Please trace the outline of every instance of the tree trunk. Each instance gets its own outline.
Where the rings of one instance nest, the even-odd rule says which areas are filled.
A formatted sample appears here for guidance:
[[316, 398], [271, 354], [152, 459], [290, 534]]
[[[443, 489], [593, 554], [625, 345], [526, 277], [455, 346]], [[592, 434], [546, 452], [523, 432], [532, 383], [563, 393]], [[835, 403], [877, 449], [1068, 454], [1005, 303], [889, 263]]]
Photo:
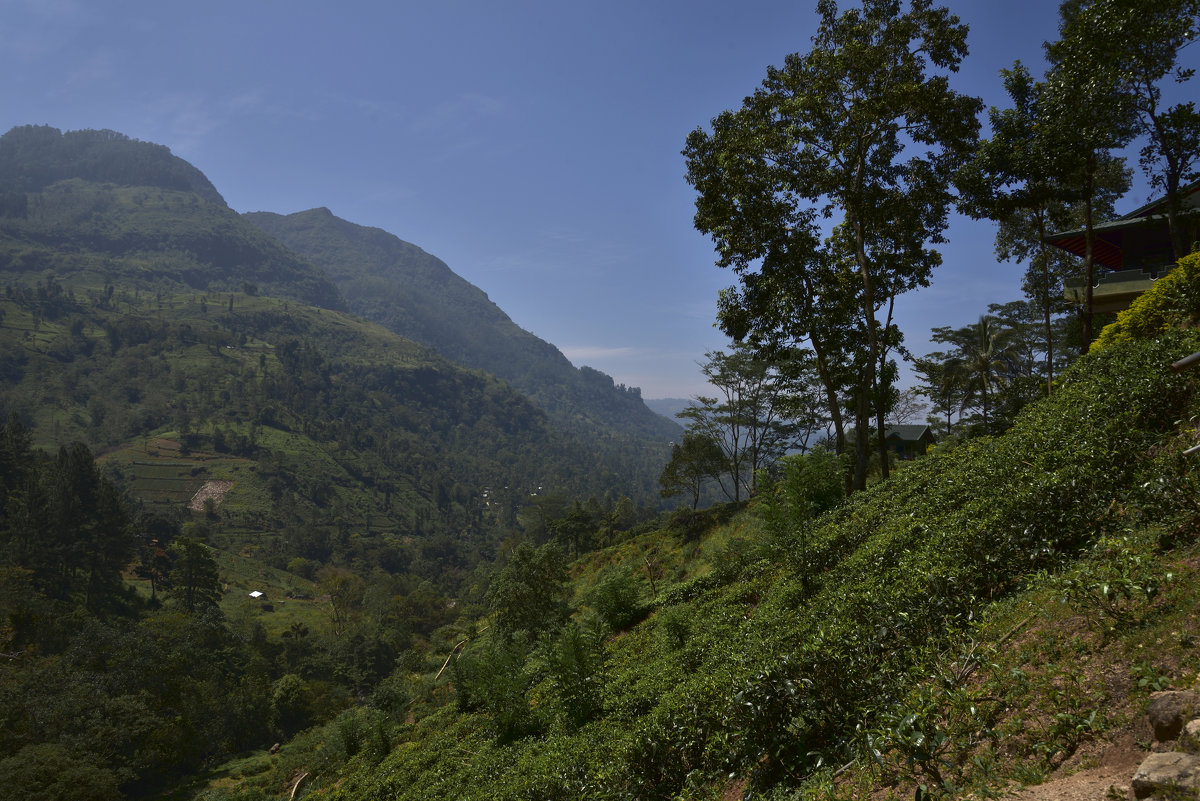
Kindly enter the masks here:
[[866, 476], [869, 452], [870, 425], [869, 421], [868, 400], [869, 387], [860, 381], [856, 398], [855, 431], [855, 451], [856, 455], [854, 479], [852, 490], [864, 490], [866, 486]]
[[[865, 408], [867, 400], [873, 395], [879, 392], [877, 365], [880, 350], [878, 340], [877, 323], [874, 312], [875, 287], [866, 253], [861, 221], [855, 219], [854, 224], [856, 257], [864, 290], [862, 307], [867, 329], [869, 350], [866, 380], [860, 388], [859, 419], [856, 423], [859, 443], [855, 448], [861, 453], [866, 446], [864, 436], [869, 436], [869, 411]], [[880, 429], [881, 472], [887, 477], [886, 456], [886, 442]], [[855, 477], [859, 489], [865, 488], [865, 454], [862, 458], [864, 475], [861, 482]]]
[[1095, 276], [1094, 253], [1094, 226], [1093, 213], [1094, 191], [1094, 174], [1096, 167], [1096, 158], [1093, 152], [1087, 159], [1087, 172], [1085, 214], [1085, 252], [1084, 259], [1085, 281], [1085, 300], [1082, 323], [1080, 352], [1083, 356], [1088, 352], [1092, 339], [1093, 317], [1093, 287]]
[[1053, 336], [1051, 316], [1049, 259], [1047, 246], [1045, 240], [1045, 216], [1046, 210], [1044, 205], [1038, 212], [1039, 256], [1042, 262], [1043, 276], [1043, 294], [1042, 301], [1044, 316], [1044, 329], [1046, 345], [1046, 365], [1047, 373], [1046, 396], [1050, 396], [1052, 392], [1054, 370], [1053, 365]]

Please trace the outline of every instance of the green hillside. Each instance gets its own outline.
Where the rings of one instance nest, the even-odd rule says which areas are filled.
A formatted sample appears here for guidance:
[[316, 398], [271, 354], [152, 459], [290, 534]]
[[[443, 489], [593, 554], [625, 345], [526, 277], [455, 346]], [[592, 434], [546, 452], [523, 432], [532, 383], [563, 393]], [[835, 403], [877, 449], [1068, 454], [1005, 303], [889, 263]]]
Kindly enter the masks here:
[[[977, 438], [917, 461], [816, 519], [807, 518], [815, 473], [797, 471], [697, 541], [683, 528], [666, 527], [593, 554], [558, 575], [542, 552], [514, 552], [505, 571], [493, 579], [486, 616], [459, 620], [457, 633], [442, 639], [448, 657], [402, 673], [406, 715], [392, 718], [382, 696], [336, 726], [314, 730], [273, 756], [262, 754], [210, 785], [205, 799], [281, 797], [301, 780], [309, 799], [475, 798], [791, 798], [912, 797], [996, 796], [1007, 788], [1041, 781], [1057, 769], [1087, 767], [1110, 738], [1130, 737], [1152, 690], [1188, 681], [1197, 669], [1197, 470], [1183, 451], [1195, 442], [1196, 378], [1170, 372], [1170, 362], [1200, 348], [1200, 334], [1155, 326], [1153, 338], [1127, 340], [1083, 359], [1061, 378], [1052, 397], [1029, 407], [1003, 436]], [[569, 621], [553, 603], [524, 601], [514, 589], [550, 576], [575, 610]], [[383, 721], [383, 744], [346, 736], [370, 720]], [[1196, 310], [1176, 296], [1165, 301], [1185, 319]]]
[[452, 272], [441, 260], [383, 230], [356, 225], [334, 216], [328, 209], [320, 208], [285, 216], [264, 212], [247, 214], [246, 218], [323, 269], [343, 294], [351, 311], [421, 343], [457, 362], [498, 375], [533, 400], [558, 423], [585, 436], [621, 435], [665, 441], [679, 436], [679, 427], [647, 410], [637, 389], [614, 385], [611, 377], [590, 368], [576, 369], [557, 348], [519, 327], [479, 289]]
[[39, 192], [60, 181], [75, 178], [94, 183], [147, 187], [191, 193], [208, 202], [223, 206], [225, 202], [217, 190], [197, 168], [174, 155], [164, 146], [134, 140], [122, 134], [107, 130], [86, 130], [62, 132], [49, 126], [18, 126], [0, 138], [0, 184], [8, 201], [19, 203], [18, 193]]
[[[0, 304], [0, 344], [5, 380], [0, 387], [0, 407], [28, 422], [37, 443], [49, 447], [78, 439], [106, 453], [105, 462], [130, 479], [133, 492], [150, 504], [178, 505], [209, 479], [233, 480], [236, 486], [221, 505], [228, 523], [263, 533], [297, 521], [325, 518], [339, 527], [412, 534], [482, 531], [512, 517], [522, 500], [540, 490], [572, 496], [602, 495], [613, 486], [614, 477], [594, 468], [601, 452], [595, 447], [584, 449], [555, 432], [543, 413], [497, 379], [453, 365], [420, 346], [356, 318], [270, 298], [243, 295], [179, 295], [139, 298], [127, 291], [90, 299], [56, 284], [12, 288]], [[619, 452], [604, 457], [619, 465]]]
[[255, 293], [298, 300], [323, 308], [342, 309], [345, 301], [322, 273], [231, 211], [200, 172], [159, 145], [129, 140], [111, 132], [59, 132], [53, 128], [14, 128], [0, 138], [0, 269], [10, 281], [20, 275], [29, 284], [48, 275], [72, 284], [103, 290], [108, 284], [152, 294], [186, 291]]

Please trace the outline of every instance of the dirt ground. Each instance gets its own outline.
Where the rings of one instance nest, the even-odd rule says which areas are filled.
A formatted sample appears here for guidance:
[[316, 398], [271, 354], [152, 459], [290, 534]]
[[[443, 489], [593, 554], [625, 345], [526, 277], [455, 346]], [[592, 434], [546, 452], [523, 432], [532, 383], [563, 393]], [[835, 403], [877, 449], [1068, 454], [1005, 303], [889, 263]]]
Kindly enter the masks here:
[[[1110, 787], [1131, 801], [1134, 795], [1130, 787], [1132, 778], [1147, 753], [1138, 744], [1138, 737], [1133, 731], [1122, 731], [1111, 742], [1094, 744], [1090, 749], [1083, 749], [1054, 773], [1042, 784], [1022, 789], [1004, 797], [1024, 801], [1110, 801]], [[1099, 765], [1080, 771], [1077, 766], [1081, 764], [1095, 764], [1097, 759]]]
[[234, 482], [226, 480], [209, 480], [195, 493], [188, 505], [189, 509], [199, 512], [204, 511], [204, 502], [211, 497], [218, 506], [232, 486]]

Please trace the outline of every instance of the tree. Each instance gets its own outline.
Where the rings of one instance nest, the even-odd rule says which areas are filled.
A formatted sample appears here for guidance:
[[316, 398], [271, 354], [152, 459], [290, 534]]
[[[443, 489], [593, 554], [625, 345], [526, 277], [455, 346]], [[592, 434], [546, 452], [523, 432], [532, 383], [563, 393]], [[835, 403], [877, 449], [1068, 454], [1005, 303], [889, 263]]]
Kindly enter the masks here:
[[493, 577], [485, 596], [485, 603], [494, 616], [493, 625], [502, 636], [510, 636], [519, 631], [527, 631], [534, 635], [544, 632], [557, 630], [567, 618], [566, 566], [558, 549], [552, 543], [536, 549], [527, 542], [522, 542], [511, 553], [508, 564]]
[[700, 396], [676, 416], [690, 421], [689, 431], [718, 446], [724, 457], [724, 469], [713, 473], [727, 495], [735, 502], [740, 500], [743, 489], [753, 493], [757, 471], [773, 463], [791, 444], [794, 426], [781, 417], [781, 399], [786, 396], [788, 381], [782, 373], [756, 355], [746, 345], [735, 345], [731, 353], [719, 351], [707, 353], [708, 361], [701, 367], [710, 384], [719, 390], [723, 398]]
[[908, 424], [915, 420], [922, 419], [930, 406], [918, 400], [922, 394], [917, 388], [909, 388], [896, 393], [887, 417], [889, 424], [898, 425]]
[[1179, 84], [1191, 79], [1196, 71], [1177, 69], [1176, 62], [1179, 50], [1196, 40], [1200, 23], [1200, 0], [1098, 0], [1078, 13], [1079, 34], [1103, 39], [1108, 57], [1117, 63], [1121, 91], [1129, 97], [1132, 106], [1135, 133], [1144, 140], [1139, 161], [1152, 187], [1164, 194], [1172, 250], [1177, 260], [1190, 251], [1180, 219], [1183, 210], [1181, 189], [1200, 175], [1196, 168], [1200, 155], [1200, 116], [1193, 101], [1181, 102], [1164, 108], [1160, 83], [1170, 74]]
[[1000, 71], [1013, 106], [1008, 109], [992, 108], [988, 111], [992, 137], [981, 142], [975, 157], [955, 176], [960, 192], [960, 208], [975, 218], [986, 217], [997, 220], [996, 255], [1002, 262], [1012, 259], [1029, 264], [1023, 287], [1027, 296], [1036, 301], [1042, 314], [1046, 371], [1046, 394], [1051, 394], [1054, 372], [1053, 316], [1065, 308], [1061, 287], [1062, 278], [1071, 263], [1066, 255], [1049, 247], [1045, 241], [1048, 234], [1066, 227], [1070, 218], [1064, 179], [1068, 157], [1054, 146], [1061, 143], [1048, 133], [1040, 96], [1045, 87], [1035, 82], [1028, 70], [1018, 60], [1011, 69]]
[[1080, 348], [1080, 353], [1086, 353], [1092, 338], [1095, 261], [1094, 257], [1097, 205], [1104, 183], [1098, 179], [1111, 161], [1123, 166], [1123, 160], [1111, 155], [1131, 140], [1134, 134], [1134, 109], [1131, 96], [1122, 89], [1121, 67], [1113, 57], [1116, 43], [1103, 33], [1095, 3], [1085, 4], [1075, 0], [1065, 0], [1060, 7], [1060, 39], [1045, 46], [1050, 66], [1039, 100], [1042, 110], [1039, 123], [1053, 151], [1062, 155], [1060, 175], [1072, 201], [1082, 206], [1085, 243], [1083, 270], [1085, 283]]
[[91, 451], [81, 442], [62, 447], [46, 473], [44, 494], [33, 492], [26, 496], [25, 510], [35, 516], [26, 522], [35, 529], [44, 525], [46, 529], [28, 554], [37, 581], [50, 596], [64, 599], [81, 592], [88, 610], [95, 612], [123, 591], [121, 572], [131, 559], [135, 544], [129, 517], [118, 490], [97, 471]]
[[352, 618], [359, 614], [365, 590], [365, 583], [362, 578], [345, 568], [327, 567], [318, 572], [318, 576], [321, 589], [329, 598], [328, 612], [330, 619], [332, 633], [336, 637], [342, 636]]
[[[741, 274], [751, 274], [761, 265], [784, 270], [820, 263], [852, 265], [859, 286], [853, 290], [867, 350], [857, 361], [856, 425], [860, 430], [855, 486], [864, 486], [870, 405], [874, 406], [879, 450], [886, 466], [886, 445], [883, 434], [887, 332], [877, 317], [890, 298], [927, 283], [941, 257], [926, 245], [942, 241], [946, 229], [952, 171], [969, 153], [976, 141], [981, 100], [951, 91], [946, 73], [955, 71], [966, 53], [966, 26], [944, 8], [934, 8], [929, 0], [914, 0], [905, 14], [899, 0], [863, 0], [862, 7], [839, 14], [835, 0], [820, 0], [817, 10], [821, 20], [809, 53], [788, 55], [783, 68], [769, 68], [764, 84], [735, 112], [725, 112], [712, 121], [713, 134], [696, 129], [687, 140], [688, 181], [698, 190], [696, 227], [714, 238], [722, 266], [732, 266]], [[815, 224], [818, 217], [842, 217], [832, 237], [821, 242]]]
[[991, 420], [989, 415], [1000, 387], [1009, 380], [1013, 374], [1016, 361], [1014, 343], [1010, 330], [998, 326], [994, 318], [984, 314], [977, 322], [956, 332], [953, 339], [958, 349], [950, 369], [961, 376], [964, 389], [964, 406], [977, 400], [982, 414], [984, 431], [990, 430]]
[[218, 566], [210, 548], [194, 537], [180, 537], [173, 542], [169, 550], [174, 559], [173, 567], [170, 573], [171, 585], [170, 595], [189, 613], [194, 613], [204, 608], [214, 608], [218, 605], [221, 595]]
[[[914, 371], [922, 380], [916, 389], [931, 401], [932, 412], [927, 419], [943, 436], [953, 434], [953, 414], [958, 413], [961, 419], [964, 394], [957, 376], [951, 368], [949, 353], [939, 351], [914, 359]], [[944, 427], [941, 426], [941, 415], [944, 415]]]
[[660, 476], [661, 495], [665, 498], [687, 493], [691, 495], [693, 511], [697, 508], [705, 483], [722, 471], [725, 463], [725, 457], [719, 444], [713, 439], [698, 432], [689, 430], [684, 432], [682, 442], [672, 444], [672, 457]]

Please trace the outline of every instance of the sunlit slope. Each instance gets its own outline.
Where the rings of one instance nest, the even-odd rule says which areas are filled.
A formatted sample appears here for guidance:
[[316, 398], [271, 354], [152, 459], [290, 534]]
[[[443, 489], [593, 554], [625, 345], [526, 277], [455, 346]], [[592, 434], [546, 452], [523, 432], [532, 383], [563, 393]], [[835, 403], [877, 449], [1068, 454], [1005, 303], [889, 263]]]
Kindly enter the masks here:
[[[1180, 422], [1196, 412], [1192, 378], [1171, 373], [1169, 362], [1200, 347], [1200, 335], [1177, 333], [1115, 347], [1085, 359], [1062, 378], [1053, 397], [1029, 408], [1008, 434], [969, 442], [919, 461], [815, 523], [770, 524], [752, 509], [706, 576], [660, 587], [654, 611], [643, 623], [606, 640], [585, 681], [593, 682], [599, 702], [585, 722], [569, 724], [562, 705], [572, 703], [538, 649], [515, 666], [525, 678], [504, 704], [442, 709], [406, 728], [378, 767], [352, 762], [340, 783], [324, 792], [333, 799], [424, 798], [720, 797], [731, 787], [787, 787], [820, 778], [820, 768], [865, 758], [866, 733], [889, 730], [907, 696], [972, 626], [1030, 586], [1043, 586], [1056, 571], [1072, 568], [1101, 538], [1195, 518], [1195, 481], [1182, 454], [1192, 435]], [[477, 641], [483, 660], [507, 658], [482, 633]], [[529, 720], [514, 739], [505, 724], [514, 708]]]

